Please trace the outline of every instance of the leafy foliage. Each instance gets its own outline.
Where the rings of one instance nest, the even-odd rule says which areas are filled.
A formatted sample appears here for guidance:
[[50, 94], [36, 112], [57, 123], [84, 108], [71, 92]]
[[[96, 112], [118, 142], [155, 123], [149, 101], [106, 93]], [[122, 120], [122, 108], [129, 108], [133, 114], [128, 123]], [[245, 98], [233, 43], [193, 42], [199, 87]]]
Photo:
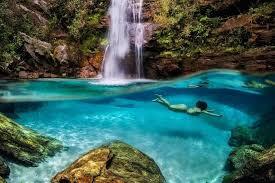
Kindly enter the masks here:
[[[158, 47], [162, 55], [168, 55], [166, 53], [173, 53], [173, 55], [184, 56], [193, 56], [200, 53], [211, 52], [218, 52], [223, 51], [238, 52], [253, 46], [248, 42], [252, 35], [253, 34], [243, 27], [234, 29], [224, 32], [220, 32], [214, 31], [224, 23], [228, 18], [219, 16], [213, 6], [200, 4], [199, 1], [187, 0], [157, 0], [158, 10], [154, 14], [154, 21], [158, 24], [162, 24], [162, 29], [159, 30], [156, 35], [156, 47]], [[251, 8], [248, 13], [252, 16], [255, 23], [263, 24], [272, 21], [272, 16], [274, 13], [274, 2], [270, 1], [264, 3], [255, 5], [255, 7]]]
[[15, 7], [15, 1], [4, 0], [0, 2], [0, 57], [0, 69], [5, 71], [14, 60], [18, 60], [20, 58], [20, 54], [19, 53], [23, 43], [19, 35], [19, 31], [25, 32], [30, 34], [34, 34], [33, 27], [33, 25], [27, 15], [23, 15], [18, 12], [17, 11]]

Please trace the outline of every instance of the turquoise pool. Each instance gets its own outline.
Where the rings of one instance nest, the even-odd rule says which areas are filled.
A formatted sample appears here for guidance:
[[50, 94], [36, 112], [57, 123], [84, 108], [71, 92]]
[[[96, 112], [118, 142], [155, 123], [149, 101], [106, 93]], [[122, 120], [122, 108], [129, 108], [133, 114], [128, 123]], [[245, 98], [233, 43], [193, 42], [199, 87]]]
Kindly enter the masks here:
[[[105, 85], [96, 80], [80, 80], [56, 79], [25, 81], [10, 81], [4, 80], [0, 81], [0, 110], [18, 122], [33, 129], [61, 140], [68, 149], [48, 159], [37, 167], [28, 168], [10, 163], [11, 173], [9, 183], [48, 183], [52, 176], [72, 162], [81, 154], [93, 148], [111, 140], [119, 139], [136, 147], [150, 156], [157, 162], [168, 183], [220, 183], [225, 172], [224, 165], [231, 148], [227, 143], [230, 136], [230, 130], [239, 125], [250, 125], [257, 120], [260, 115], [274, 105], [275, 87], [270, 87], [262, 89], [243, 88], [244, 82], [254, 80], [262, 83], [265, 79], [275, 80], [275, 75], [267, 75], [263, 76], [251, 75], [233, 71], [221, 70], [215, 70], [196, 74], [171, 81], [134, 81], [115, 86]], [[184, 103], [191, 107], [199, 100], [207, 101], [210, 108], [224, 115], [220, 118], [203, 115], [193, 116], [182, 113], [175, 113], [152, 101], [154, 94], [160, 94], [166, 97], [173, 103]], [[188, 86], [199, 83], [208, 83], [202, 87], [194, 88]]]

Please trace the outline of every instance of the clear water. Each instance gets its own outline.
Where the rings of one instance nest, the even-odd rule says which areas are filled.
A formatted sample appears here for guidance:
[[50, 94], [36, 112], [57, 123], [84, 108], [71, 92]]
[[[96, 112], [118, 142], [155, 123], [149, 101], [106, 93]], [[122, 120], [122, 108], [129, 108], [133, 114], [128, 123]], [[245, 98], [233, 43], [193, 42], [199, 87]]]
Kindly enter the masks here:
[[[230, 134], [230, 129], [242, 124], [250, 125], [264, 112], [274, 105], [274, 88], [269, 88], [262, 90], [242, 88], [243, 82], [250, 80], [262, 81], [266, 79], [275, 79], [274, 75], [264, 76], [255, 76], [229, 71], [211, 71], [167, 82], [143, 83], [135, 83], [122, 86], [100, 86], [97, 81], [81, 80], [53, 80], [25, 81], [22, 85], [18, 82], [1, 81], [1, 100], [6, 102], [0, 105], [0, 111], [5, 112], [20, 123], [44, 134], [60, 139], [69, 149], [47, 159], [37, 167], [28, 168], [10, 163], [11, 173], [8, 183], [42, 183], [49, 182], [50, 178], [73, 161], [83, 153], [111, 140], [118, 139], [128, 143], [141, 150], [153, 158], [158, 164], [168, 183], [199, 183], [203, 182], [214, 183], [220, 183], [224, 174], [224, 164], [231, 149], [227, 144]], [[184, 103], [191, 106], [198, 100], [206, 100], [211, 108], [224, 115], [221, 119], [204, 115], [192, 116], [182, 113], [176, 113], [168, 110], [162, 106], [151, 101], [156, 93], [161, 94], [166, 97], [173, 103]], [[190, 84], [194, 84], [208, 79], [209, 84], [208, 88], [186, 88]], [[31, 93], [36, 100], [30, 103]], [[13, 95], [13, 103], [6, 103]], [[41, 92], [46, 97], [41, 100]], [[58, 94], [59, 98], [50, 97]], [[51, 101], [45, 101], [49, 96]], [[86, 97], [76, 98], [83, 95]], [[91, 95], [89, 99], [86, 95]]]

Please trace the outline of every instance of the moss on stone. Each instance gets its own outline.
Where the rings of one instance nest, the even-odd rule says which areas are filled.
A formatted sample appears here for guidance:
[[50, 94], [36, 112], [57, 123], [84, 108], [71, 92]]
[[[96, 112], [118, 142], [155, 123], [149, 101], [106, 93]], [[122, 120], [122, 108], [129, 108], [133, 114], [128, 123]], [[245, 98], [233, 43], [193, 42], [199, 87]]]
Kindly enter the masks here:
[[244, 145], [236, 148], [231, 152], [227, 161], [227, 162], [230, 167], [227, 167], [233, 170], [241, 169], [248, 161], [256, 161], [258, 156], [264, 151], [264, 149], [261, 145], [255, 144], [251, 144], [253, 145]]
[[63, 171], [57, 174], [51, 181], [53, 183], [67, 182], [68, 183], [79, 182], [83, 182], [83, 180], [87, 180], [84, 182], [91, 182], [104, 183], [108, 182], [131, 183], [164, 183], [165, 180], [160, 170], [154, 161], [154, 160], [149, 157], [140, 151], [136, 149], [131, 146], [120, 141], [114, 141], [109, 144], [104, 145], [93, 150], [82, 156]]
[[6, 183], [5, 179], [3, 179], [0, 175], [0, 183]]
[[0, 135], [1, 133], [0, 140], [0, 151], [3, 156], [18, 163], [28, 166], [37, 166], [41, 162], [48, 156], [53, 156], [54, 154], [62, 149], [61, 143], [57, 140], [50, 137], [43, 136], [32, 130], [22, 126], [13, 121], [0, 113]]
[[275, 150], [275, 146], [273, 146], [265, 150], [260, 146], [254, 145], [250, 145], [252, 146], [243, 146], [237, 149], [236, 153], [232, 154], [239, 162], [239, 166], [232, 172], [224, 177], [223, 182], [224, 183], [237, 183], [258, 182], [265, 183], [274, 182], [275, 180], [274, 168], [275, 164], [275, 155], [274, 157]]

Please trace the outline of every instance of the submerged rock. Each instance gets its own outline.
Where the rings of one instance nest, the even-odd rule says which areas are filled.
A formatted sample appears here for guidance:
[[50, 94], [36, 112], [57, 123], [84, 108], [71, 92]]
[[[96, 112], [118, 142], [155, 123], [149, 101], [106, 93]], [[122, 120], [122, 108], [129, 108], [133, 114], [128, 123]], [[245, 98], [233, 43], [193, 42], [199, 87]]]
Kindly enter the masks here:
[[10, 170], [4, 159], [1, 157], [0, 158], [0, 177], [3, 177], [7, 178], [9, 176], [10, 172]]
[[6, 183], [6, 182], [0, 175], [0, 183]]
[[165, 179], [162, 174], [159, 168], [154, 161], [154, 160], [149, 157], [140, 151], [134, 148], [129, 145], [119, 141], [115, 141], [109, 144], [104, 145], [91, 151], [84, 155], [74, 162], [67, 168], [58, 174], [52, 179], [51, 183], [64, 183], [62, 182], [71, 183], [114, 183], [164, 183]]
[[233, 146], [237, 146], [253, 144], [260, 144], [264, 146], [265, 147], [269, 147], [275, 143], [275, 135], [274, 131], [275, 127], [275, 118], [274, 113], [275, 109], [274, 106], [271, 110], [263, 114], [257, 122], [251, 127], [238, 127], [232, 130], [231, 134], [231, 138], [229, 140], [229, 145]]
[[39, 162], [41, 162], [48, 156], [53, 156], [54, 154], [62, 149], [61, 143], [57, 140], [50, 137], [43, 136], [32, 130], [24, 127], [16, 123], [0, 113], [0, 152], [2, 156], [18, 163], [22, 164], [26, 166], [37, 166]]
[[244, 166], [248, 161], [252, 161], [256, 160], [259, 155], [264, 151], [264, 148], [262, 146], [255, 144], [251, 145], [245, 145], [235, 149], [230, 154], [227, 161], [228, 167], [229, 168], [233, 170], [239, 169], [244, 167]]
[[[261, 152], [258, 151], [254, 149], [248, 149], [252, 146], [247, 146], [245, 147], [240, 147], [236, 152], [231, 159], [235, 157], [239, 157], [241, 158], [237, 158], [240, 162], [242, 161], [243, 163], [240, 163], [232, 173], [224, 177], [223, 182], [224, 183], [271, 183], [275, 182], [275, 145], [270, 148]], [[251, 156], [247, 156], [248, 154], [244, 156], [239, 154], [244, 151], [244, 149], [248, 150], [249, 151]]]
[[[262, 115], [258, 121], [251, 127], [238, 127], [232, 130], [231, 137], [229, 141], [229, 145], [237, 147], [231, 152], [227, 161], [227, 164], [230, 171], [230, 174], [224, 177], [223, 183], [271, 183], [275, 182], [275, 146], [274, 144], [275, 140], [275, 136], [274, 131], [275, 127], [274, 106], [271, 110]], [[268, 149], [266, 151], [264, 147]]]
[[257, 138], [256, 140], [254, 134], [253, 130], [248, 127], [237, 127], [231, 131], [231, 136], [228, 143], [229, 143], [229, 145], [238, 147], [239, 146], [248, 144], [252, 144], [257, 143]]

